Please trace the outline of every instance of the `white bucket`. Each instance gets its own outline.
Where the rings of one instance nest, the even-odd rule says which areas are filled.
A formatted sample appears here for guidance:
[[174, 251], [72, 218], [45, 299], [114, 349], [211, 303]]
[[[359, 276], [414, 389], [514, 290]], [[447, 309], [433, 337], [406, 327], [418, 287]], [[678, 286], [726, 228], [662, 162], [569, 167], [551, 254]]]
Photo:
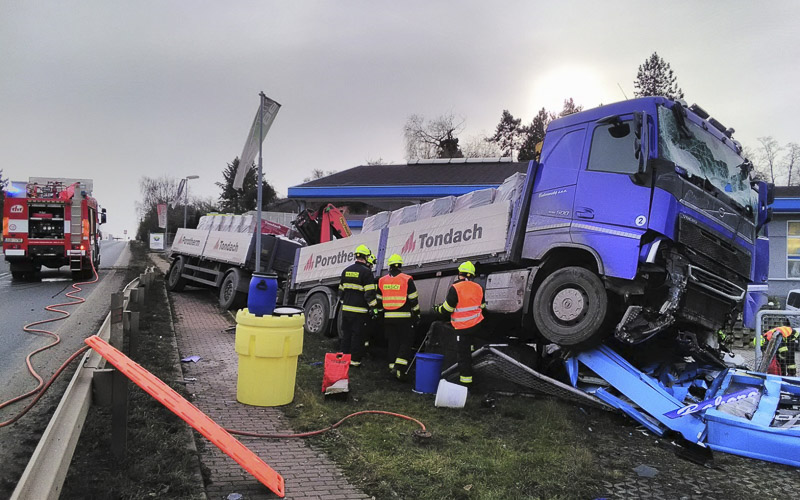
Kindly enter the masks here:
[[463, 408], [467, 399], [468, 389], [466, 387], [446, 381], [445, 379], [441, 379], [438, 386], [435, 399], [435, 407]]

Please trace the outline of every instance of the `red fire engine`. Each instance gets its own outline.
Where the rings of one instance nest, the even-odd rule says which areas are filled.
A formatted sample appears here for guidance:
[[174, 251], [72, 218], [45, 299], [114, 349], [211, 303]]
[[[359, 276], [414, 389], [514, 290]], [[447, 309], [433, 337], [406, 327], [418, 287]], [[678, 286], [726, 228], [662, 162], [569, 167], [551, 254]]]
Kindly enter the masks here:
[[91, 180], [81, 179], [49, 178], [31, 177], [28, 182], [12, 182], [5, 194], [3, 221], [3, 250], [14, 280], [31, 279], [44, 267], [57, 269], [68, 264], [74, 279], [84, 279], [92, 276], [92, 262], [99, 267], [101, 234], [97, 226], [106, 222], [106, 209], [98, 210], [98, 202], [91, 196], [93, 184]]

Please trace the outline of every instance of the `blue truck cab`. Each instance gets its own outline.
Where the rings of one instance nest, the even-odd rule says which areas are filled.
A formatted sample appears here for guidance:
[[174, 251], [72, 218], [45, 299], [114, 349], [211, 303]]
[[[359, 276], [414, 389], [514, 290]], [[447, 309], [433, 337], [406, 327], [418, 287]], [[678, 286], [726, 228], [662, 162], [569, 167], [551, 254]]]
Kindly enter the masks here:
[[742, 309], [748, 286], [766, 274], [755, 258], [759, 231], [769, 219], [768, 205], [771, 187], [751, 182], [752, 164], [742, 156], [742, 146], [732, 138], [733, 129], [726, 128], [699, 107], [658, 97], [646, 97], [603, 106], [557, 119], [549, 124], [538, 161], [529, 167], [530, 198], [519, 255], [519, 262], [535, 264], [531, 311], [537, 330], [550, 341], [567, 346], [595, 345], [612, 331], [619, 341], [633, 345], [667, 331], [692, 350], [714, 347], [716, 331], [730, 327]]

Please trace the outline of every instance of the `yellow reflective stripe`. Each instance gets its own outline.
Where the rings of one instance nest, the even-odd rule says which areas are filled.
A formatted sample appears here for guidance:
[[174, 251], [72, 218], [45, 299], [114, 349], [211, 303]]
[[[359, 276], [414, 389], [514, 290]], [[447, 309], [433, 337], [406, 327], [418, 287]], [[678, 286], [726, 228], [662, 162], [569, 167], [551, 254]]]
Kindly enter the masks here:
[[481, 316], [481, 313], [479, 313], [474, 315], [466, 317], [460, 318], [451, 318], [451, 322], [457, 323], [458, 322], [465, 322], [477, 318]]
[[480, 305], [480, 309], [485, 309], [486, 305], [486, 303], [483, 303]]
[[401, 307], [405, 302], [404, 301], [400, 301], [388, 299], [384, 299], [384, 305], [388, 307], [392, 307], [393, 306], [397, 308]]
[[787, 346], [783, 346], [778, 349], [778, 352], [788, 352], [788, 350], [789, 350]]
[[409, 300], [418, 298], [418, 292], [414, 292], [410, 294], [409, 293], [407, 297]]
[[361, 364], [361, 362], [357, 361], [352, 361], [351, 359], [350, 364], [352, 366], [360, 366]]
[[366, 291], [367, 290], [373, 290], [377, 289], [377, 285], [373, 284], [369, 284], [365, 286], [362, 288]]
[[343, 284], [340, 284], [338, 288], [340, 289], [338, 290], [343, 290], [344, 288]]
[[420, 310], [420, 306], [418, 304], [412, 308], [412, 311], [418, 311]]
[[471, 306], [469, 307], [464, 307], [458, 308], [460, 307], [455, 308], [455, 312], [466, 312], [480, 309], [480, 306]]
[[383, 300], [383, 296], [381, 294], [377, 294], [376, 297], [379, 300]]
[[368, 302], [368, 306], [373, 307], [377, 305], [377, 300], [373, 299], [372, 301]]
[[368, 312], [367, 308], [357, 307], [355, 306], [343, 305], [342, 308], [343, 311], [359, 313], [366, 313]]
[[410, 318], [412, 313], [408, 312], [399, 312], [385, 311], [384, 313], [384, 317], [387, 318]]
[[345, 289], [350, 289], [360, 291], [364, 291], [364, 287], [361, 285], [349, 283], [344, 283], [339, 287], [343, 287]]
[[397, 357], [394, 363], [396, 365], [408, 365], [408, 361], [403, 358], [401, 358]]
[[453, 312], [454, 310], [453, 306], [452, 308], [446, 301], [442, 304], [442, 308], [450, 312]]
[[472, 383], [473, 379], [473, 377], [471, 376], [460, 376], [460, 382], [463, 383]]

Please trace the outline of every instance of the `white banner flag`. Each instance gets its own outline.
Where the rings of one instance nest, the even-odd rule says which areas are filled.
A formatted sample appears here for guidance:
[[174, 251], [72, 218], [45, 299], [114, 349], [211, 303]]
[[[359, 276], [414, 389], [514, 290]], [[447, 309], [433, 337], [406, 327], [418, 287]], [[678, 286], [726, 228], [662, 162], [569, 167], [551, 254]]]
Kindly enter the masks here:
[[[242, 189], [245, 176], [252, 165], [259, 150], [259, 146], [263, 141], [271, 126], [280, 107], [280, 104], [262, 95], [263, 109], [257, 111], [253, 122], [240, 159], [233, 185], [234, 189]], [[258, 122], [261, 117], [261, 123]], [[259, 130], [261, 133], [259, 138]]]
[[171, 208], [176, 208], [176, 207], [180, 202], [186, 183], [187, 182], [185, 178], [180, 181], [177, 191], [177, 192], [172, 202], [171, 203]]

